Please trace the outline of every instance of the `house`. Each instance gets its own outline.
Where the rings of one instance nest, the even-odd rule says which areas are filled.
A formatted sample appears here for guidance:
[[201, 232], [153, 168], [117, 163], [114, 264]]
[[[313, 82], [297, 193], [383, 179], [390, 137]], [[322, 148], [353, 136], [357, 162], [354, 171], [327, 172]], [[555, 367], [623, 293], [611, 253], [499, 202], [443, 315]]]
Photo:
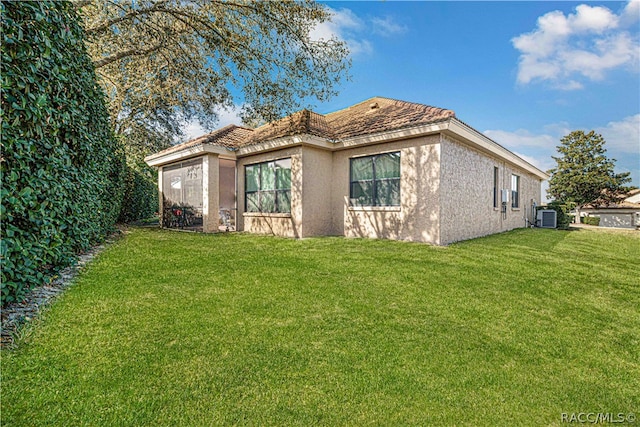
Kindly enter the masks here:
[[453, 111], [425, 105], [379, 97], [375, 97], [342, 110], [324, 115], [304, 110], [255, 129], [231, 125], [149, 156], [145, 160], [149, 165], [158, 167], [160, 206], [165, 226], [180, 226], [166, 219], [184, 213], [184, 208], [194, 213], [194, 223], [206, 232], [218, 231], [220, 224], [219, 210], [229, 217], [237, 230], [298, 238], [329, 235], [407, 240], [440, 245], [526, 226], [533, 221], [534, 208], [541, 201], [541, 181], [549, 177], [545, 173], [458, 119]]
[[618, 202], [607, 205], [602, 205], [593, 203], [582, 207], [580, 210], [580, 215], [590, 217], [599, 217], [599, 227], [606, 227], [626, 228], [633, 229], [640, 228], [640, 189], [636, 189], [631, 191]]

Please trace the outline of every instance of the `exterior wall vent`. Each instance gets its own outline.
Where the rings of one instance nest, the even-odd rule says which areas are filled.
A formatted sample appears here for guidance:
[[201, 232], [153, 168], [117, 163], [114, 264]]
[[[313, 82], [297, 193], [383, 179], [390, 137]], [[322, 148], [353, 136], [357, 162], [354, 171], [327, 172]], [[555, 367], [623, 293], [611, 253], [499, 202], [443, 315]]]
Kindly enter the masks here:
[[536, 226], [543, 228], [557, 228], [557, 214], [555, 210], [539, 210], [537, 213], [537, 217]]

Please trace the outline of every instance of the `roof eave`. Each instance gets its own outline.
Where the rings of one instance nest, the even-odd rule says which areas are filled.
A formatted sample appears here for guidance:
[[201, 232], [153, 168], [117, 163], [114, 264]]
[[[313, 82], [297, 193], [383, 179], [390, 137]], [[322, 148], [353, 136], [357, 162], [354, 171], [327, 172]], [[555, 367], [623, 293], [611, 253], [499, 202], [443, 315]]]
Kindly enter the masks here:
[[434, 134], [441, 132], [447, 128], [448, 124], [448, 119], [444, 119], [429, 123], [406, 127], [368, 134], [355, 136], [339, 139], [334, 148], [338, 150], [352, 148], [356, 146], [362, 146], [382, 143]]
[[233, 159], [236, 157], [234, 152], [228, 148], [222, 146], [204, 143], [198, 145], [189, 147], [169, 153], [164, 154], [160, 153], [155, 154], [145, 157], [145, 162], [150, 166], [154, 166], [156, 167], [171, 163], [188, 159], [210, 153], [219, 155], [221, 157]]
[[474, 147], [482, 151], [500, 158], [536, 176], [542, 180], [548, 180], [550, 175], [541, 170], [491, 139], [468, 125], [455, 118], [449, 118], [447, 129], [442, 133], [449, 134], [455, 137], [460, 138]]
[[303, 145], [312, 146], [320, 149], [329, 150], [333, 150], [335, 145], [331, 140], [311, 134], [306, 133], [302, 133], [283, 137], [280, 137], [244, 146], [237, 149], [237, 156], [242, 157], [272, 151], [278, 150], [294, 146]]

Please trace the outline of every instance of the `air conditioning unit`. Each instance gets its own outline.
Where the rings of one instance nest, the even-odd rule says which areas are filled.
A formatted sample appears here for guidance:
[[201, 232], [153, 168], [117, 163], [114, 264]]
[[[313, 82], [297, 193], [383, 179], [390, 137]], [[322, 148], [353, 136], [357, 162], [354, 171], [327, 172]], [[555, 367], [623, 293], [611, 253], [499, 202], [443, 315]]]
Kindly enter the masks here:
[[537, 215], [537, 220], [536, 222], [538, 227], [545, 228], [557, 228], [557, 212], [554, 210], [547, 210], [541, 209], [543, 210], [538, 210]]

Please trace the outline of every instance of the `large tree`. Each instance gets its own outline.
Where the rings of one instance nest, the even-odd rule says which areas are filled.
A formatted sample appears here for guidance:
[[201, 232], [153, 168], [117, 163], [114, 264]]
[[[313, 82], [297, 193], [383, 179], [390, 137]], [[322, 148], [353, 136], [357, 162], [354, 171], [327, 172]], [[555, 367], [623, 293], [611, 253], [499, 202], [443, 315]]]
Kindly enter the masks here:
[[197, 119], [207, 128], [214, 126], [219, 110], [242, 104], [241, 114], [245, 122], [272, 120], [302, 107], [312, 99], [323, 101], [335, 94], [337, 85], [346, 75], [349, 66], [348, 53], [345, 43], [336, 39], [313, 40], [309, 34], [317, 25], [330, 19], [330, 11], [323, 5], [307, 0], [291, 1], [133, 0], [80, 0], [75, 3], [84, 18], [89, 50], [102, 84], [110, 99], [110, 110], [116, 133], [126, 136], [128, 149], [146, 154], [180, 138], [185, 121]]
[[606, 156], [605, 141], [601, 135], [593, 131], [586, 133], [582, 131], [574, 131], [561, 139], [561, 143], [557, 148], [560, 156], [552, 158], [558, 163], [556, 167], [548, 171], [551, 175], [548, 192], [557, 200], [564, 203], [569, 202], [575, 203], [578, 208], [590, 203], [601, 205], [606, 205], [620, 200], [621, 195], [626, 193], [632, 188], [623, 185], [631, 181], [630, 173], [614, 173], [615, 159], [611, 159]]

